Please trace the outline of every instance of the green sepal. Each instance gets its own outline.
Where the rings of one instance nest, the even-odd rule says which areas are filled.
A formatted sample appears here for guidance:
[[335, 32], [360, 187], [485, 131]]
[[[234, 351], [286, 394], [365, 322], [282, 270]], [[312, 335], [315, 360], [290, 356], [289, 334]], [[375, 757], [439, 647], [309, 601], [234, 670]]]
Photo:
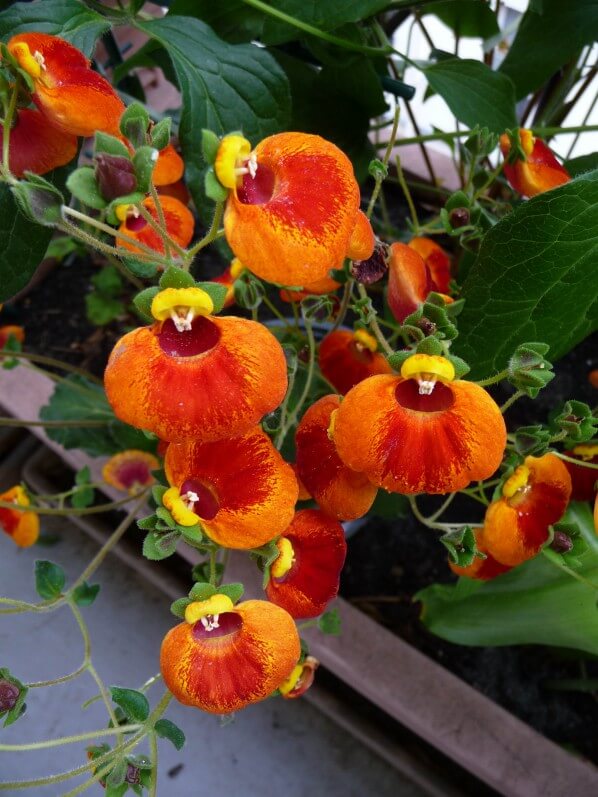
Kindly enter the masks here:
[[[106, 790], [105, 794], [111, 797], [120, 797], [125, 793], [129, 786], [124, 782], [127, 772], [127, 763], [124, 758], [120, 758], [114, 766], [105, 779], [106, 785]], [[123, 790], [123, 786], [126, 788]]]
[[181, 598], [176, 600], [171, 604], [170, 609], [171, 613], [177, 617], [181, 619], [185, 619], [185, 610], [188, 605], [192, 602], [189, 598]]
[[69, 176], [66, 182], [66, 188], [70, 191], [73, 196], [85, 205], [94, 209], [101, 210], [105, 208], [108, 204], [101, 194], [98, 187], [93, 167], [85, 166], [74, 170]]
[[119, 127], [123, 136], [128, 139], [135, 148], [140, 147], [145, 144], [147, 131], [150, 124], [150, 116], [144, 106], [139, 103], [132, 103], [125, 110], [120, 119]]
[[172, 123], [171, 117], [166, 117], [152, 127], [150, 133], [150, 142], [153, 147], [160, 151], [167, 147], [170, 142]]
[[449, 353], [444, 355], [451, 363], [455, 370], [455, 379], [461, 379], [471, 370], [469, 365], [463, 359]]
[[595, 437], [598, 431], [598, 419], [587, 404], [574, 400], [568, 400], [561, 409], [553, 412], [549, 417], [548, 427], [555, 436], [565, 432], [566, 436], [563, 440], [563, 446], [572, 447], [577, 444], [587, 442]]
[[235, 303], [240, 307], [252, 310], [257, 308], [262, 302], [265, 292], [263, 284], [248, 271], [244, 271], [235, 281], [233, 287]]
[[174, 266], [169, 266], [164, 272], [159, 281], [159, 285], [160, 289], [174, 288], [177, 289], [195, 287], [195, 282], [192, 276], [186, 271], [181, 268]]
[[392, 369], [398, 372], [400, 372], [402, 366], [405, 361], [415, 353], [412, 349], [407, 351], [399, 351], [395, 352], [387, 357], [387, 360]]
[[197, 523], [192, 526], [185, 526], [177, 525], [177, 528], [181, 533], [185, 541], [192, 546], [202, 544], [205, 539], [203, 532], [203, 528], [201, 524]]
[[216, 203], [223, 202], [228, 198], [229, 190], [220, 183], [215, 173], [214, 169], [211, 165], [205, 173], [204, 182], [205, 194]]
[[143, 290], [134, 297], [133, 302], [138, 312], [143, 318], [151, 323], [155, 321], [151, 313], [151, 307], [153, 299], [160, 291], [159, 287], [153, 286]]
[[110, 690], [113, 702], [121, 708], [129, 720], [138, 723], [144, 722], [149, 715], [150, 706], [146, 696], [140, 691], [111, 685]]
[[129, 151], [123, 142], [114, 136], [99, 131], [95, 133], [94, 154], [103, 153], [131, 159]]
[[150, 190], [153, 171], [156, 165], [159, 154], [156, 148], [149, 146], [140, 146], [137, 150], [133, 158], [133, 163], [139, 191], [145, 194]]
[[25, 713], [26, 707], [25, 701], [28, 691], [28, 687], [19, 680], [13, 676], [7, 668], [0, 668], [0, 679], [8, 682], [14, 685], [19, 691], [14, 706], [10, 709], [0, 712], [0, 718], [4, 717], [3, 727], [7, 727], [14, 723]]
[[25, 172], [25, 179], [15, 183], [10, 188], [14, 198], [23, 214], [33, 222], [43, 226], [53, 227], [62, 221], [62, 207], [64, 203], [64, 198], [61, 192], [51, 183], [43, 178], [30, 172]]
[[459, 190], [450, 195], [445, 203], [444, 208], [449, 214], [454, 209], [463, 207], [468, 208], [470, 207], [470, 200], [467, 194], [463, 190]]
[[439, 539], [442, 544], [447, 548], [451, 560], [460, 567], [466, 567], [470, 565], [476, 557], [484, 559], [485, 555], [478, 551], [473, 531], [470, 526], [465, 526], [459, 529], [445, 533]]
[[177, 525], [170, 512], [163, 506], [158, 506], [156, 509], [156, 516], [165, 523], [167, 527], [171, 529], [175, 529]]
[[235, 604], [240, 600], [244, 593], [244, 586], [240, 583], [231, 583], [233, 584], [221, 585], [219, 586], [217, 591], [219, 595], [220, 594], [226, 595]]
[[196, 582], [188, 593], [188, 596], [191, 601], [204, 601], [216, 594], [218, 590], [212, 584], [205, 582]]
[[508, 379], [514, 387], [532, 398], [536, 397], [541, 389], [547, 385], [555, 376], [552, 370], [552, 364], [543, 357], [549, 350], [549, 345], [541, 342], [531, 342], [519, 345], [508, 363]]
[[416, 348], [416, 353], [434, 356], [444, 356], [444, 349], [440, 341], [435, 336], [429, 336], [418, 342]]
[[53, 600], [57, 598], [62, 594], [66, 581], [66, 577], [62, 568], [58, 565], [50, 561], [44, 560], [36, 560], [34, 565], [35, 587], [38, 594], [43, 600]]
[[195, 286], [205, 291], [211, 298], [214, 306], [213, 313], [218, 313], [223, 308], [227, 292], [227, 286], [214, 282], [198, 282]]
[[551, 432], [546, 428], [539, 424], [519, 428], [515, 430], [513, 443], [515, 451], [521, 456], [525, 457], [530, 455], [539, 456], [546, 452], [551, 442]]
[[137, 527], [142, 530], [152, 530], [156, 528], [157, 515], [153, 514], [137, 520], [136, 523]]
[[510, 145], [509, 151], [505, 159], [507, 164], [512, 165], [519, 161], [526, 161], [527, 157], [520, 140], [519, 127], [517, 127], [510, 129], [506, 129], [505, 132], [509, 139]]
[[111, 201], [106, 208], [106, 219], [108, 223], [115, 226], [119, 226], [121, 224], [121, 220], [116, 216], [116, 208], [120, 205], [135, 205], [142, 202], [145, 198], [145, 194], [138, 191], [136, 192], [118, 197]]
[[143, 553], [144, 557], [150, 560], [155, 561], [165, 559], [175, 553], [181, 535], [178, 531], [174, 531], [163, 533], [158, 533], [151, 530], [145, 538], [143, 545]]
[[387, 177], [388, 173], [388, 168], [386, 164], [382, 161], [378, 159], [374, 159], [369, 162], [368, 168], [368, 174], [376, 180], [383, 180]]
[[168, 488], [161, 484], [153, 486], [151, 490], [153, 500], [158, 506], [162, 505], [163, 498], [165, 494], [169, 488]]
[[215, 161], [220, 143], [220, 139], [213, 131], [206, 129], [202, 129], [201, 134], [202, 134], [201, 141], [202, 154], [206, 162], [211, 166]]
[[154, 728], [157, 735], [168, 740], [172, 743], [176, 750], [180, 750], [184, 747], [186, 739], [183, 731], [173, 722], [165, 718], [161, 718], [155, 723]]

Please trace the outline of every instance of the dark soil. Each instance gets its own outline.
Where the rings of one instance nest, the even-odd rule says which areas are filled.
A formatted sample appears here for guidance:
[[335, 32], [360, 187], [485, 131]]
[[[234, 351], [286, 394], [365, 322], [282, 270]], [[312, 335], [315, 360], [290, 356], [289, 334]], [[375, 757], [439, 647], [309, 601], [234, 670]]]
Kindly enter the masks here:
[[[428, 655], [553, 740], [574, 750], [598, 763], [598, 738], [593, 730], [598, 726], [598, 695], [556, 691], [542, 687], [545, 681], [563, 678], [598, 677], [598, 662], [574, 653], [567, 657], [562, 651], [537, 647], [470, 648], [451, 644], [431, 635], [419, 621], [419, 606], [411, 598], [418, 590], [435, 582], [454, 581], [446, 563], [446, 551], [429, 530], [419, 528], [413, 517], [397, 520], [371, 519], [351, 539], [341, 587], [343, 596]], [[93, 262], [76, 259], [71, 264], [63, 263], [19, 301], [6, 305], [0, 316], [0, 324], [24, 323], [26, 330], [25, 350], [54, 357], [85, 368], [101, 376], [108, 354], [123, 330], [138, 323], [133, 311], [104, 327], [96, 327], [86, 319], [85, 297], [93, 288], [90, 280], [99, 268]], [[596, 338], [585, 342], [556, 365], [557, 378], [533, 401], [523, 398], [510, 409], [507, 416], [510, 428], [544, 421], [552, 408], [571, 397], [595, 405], [598, 392], [589, 385], [587, 373], [598, 366]], [[221, 272], [227, 263], [216, 254], [205, 254], [197, 278], [207, 279]], [[495, 399], [502, 401], [509, 395], [509, 388], [494, 388]], [[129, 301], [137, 290], [127, 287], [123, 298]]]
[[[412, 601], [412, 596], [424, 587], [434, 583], [451, 583], [457, 579], [448, 568], [446, 551], [431, 531], [423, 527], [411, 516], [397, 521], [373, 517], [350, 539], [347, 561], [342, 575], [341, 592], [345, 598], [486, 695], [556, 742], [578, 752], [598, 764], [598, 737], [590, 731], [598, 722], [598, 694], [556, 691], [542, 686], [546, 681], [570, 678], [598, 677], [598, 662], [589, 655], [537, 646], [467, 647], [447, 642], [431, 634], [419, 620], [421, 605]], [[587, 380], [588, 371], [598, 366], [598, 349], [595, 337], [585, 341], [555, 366], [557, 376], [536, 400], [522, 399], [509, 410], [507, 416], [509, 428], [544, 421], [550, 411], [567, 399], [574, 398], [595, 405], [598, 394]], [[509, 393], [507, 389], [494, 392], [497, 400], [504, 400]], [[471, 502], [464, 502], [464, 510], [471, 513]], [[437, 506], [430, 503], [430, 512]]]

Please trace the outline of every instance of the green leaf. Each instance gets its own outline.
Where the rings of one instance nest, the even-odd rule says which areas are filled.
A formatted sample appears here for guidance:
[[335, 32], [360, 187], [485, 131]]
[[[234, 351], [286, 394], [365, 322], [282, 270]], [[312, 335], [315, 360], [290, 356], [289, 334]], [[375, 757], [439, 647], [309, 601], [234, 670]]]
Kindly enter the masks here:
[[202, 129], [202, 138], [201, 142], [202, 146], [202, 152], [205, 162], [211, 165], [214, 163], [220, 143], [220, 139], [212, 130]]
[[84, 508], [89, 506], [93, 503], [95, 496], [95, 492], [93, 488], [89, 487], [82, 487], [72, 494], [71, 500], [72, 506], [76, 508]]
[[598, 152], [594, 152], [567, 160], [563, 164], [569, 173], [571, 177], [576, 177], [590, 171], [598, 170]]
[[96, 180], [94, 168], [85, 166], [77, 169], [72, 172], [67, 179], [66, 186], [73, 196], [89, 207], [100, 210], [106, 207], [107, 203], [100, 193]]
[[108, 296], [118, 295], [121, 291], [123, 287], [123, 280], [117, 268], [113, 266], [104, 266], [101, 270], [94, 275], [91, 280], [92, 284], [102, 293]]
[[26, 32], [39, 32], [48, 33], [65, 39], [81, 50], [89, 57], [93, 52], [96, 40], [111, 27], [107, 18], [88, 8], [77, 0], [44, 0], [44, 2], [16, 2], [0, 14], [0, 39], [7, 40], [14, 34]]
[[150, 189], [151, 180], [152, 174], [159, 156], [158, 150], [150, 146], [143, 146], [138, 149], [133, 158], [133, 162], [138, 188], [140, 192], [147, 193]]
[[289, 88], [285, 75], [270, 54], [253, 44], [231, 45], [219, 39], [205, 23], [193, 18], [169, 15], [164, 18], [149, 22], [138, 22], [138, 27], [165, 47], [174, 67], [182, 95], [182, 109], [179, 128], [179, 136], [186, 165], [187, 179], [197, 205], [204, 204], [202, 173], [205, 164], [198, 141], [198, 132], [205, 128], [221, 134], [242, 128], [244, 134], [254, 143], [286, 127], [289, 120], [290, 102]]
[[593, 44], [598, 37], [598, 7], [595, 0], [575, 0], [575, 2], [563, 2], [563, 0], [543, 0], [541, 11], [529, 8], [524, 15], [518, 28], [517, 34], [500, 68], [501, 73], [508, 75], [516, 86], [517, 100], [541, 87], [558, 69], [577, 54], [584, 45]]
[[457, 119], [472, 128], [476, 126], [486, 127], [492, 132], [501, 133], [507, 128], [515, 127], [517, 123], [514, 86], [506, 75], [493, 71], [483, 63], [468, 59], [449, 58], [427, 67], [423, 71], [431, 86], [445, 101]]
[[170, 142], [171, 131], [172, 125], [172, 121], [170, 117], [166, 117], [152, 127], [150, 135], [151, 145], [157, 149], [160, 150], [164, 149]]
[[185, 744], [185, 735], [181, 729], [174, 723], [168, 719], [162, 718], [155, 723], [154, 729], [158, 736], [168, 739], [174, 746], [177, 750], [181, 750]]
[[166, 533], [150, 532], [145, 538], [143, 545], [143, 554], [145, 558], [154, 561], [161, 560], [170, 556], [174, 553], [181, 536], [178, 530]]
[[514, 349], [529, 340], [542, 341], [550, 345], [550, 360], [557, 360], [598, 327], [598, 298], [590, 286], [594, 285], [596, 259], [598, 255], [598, 170], [521, 204], [487, 233], [481, 245], [478, 256], [464, 284], [461, 296], [467, 300], [459, 321], [460, 334], [454, 345], [457, 354], [471, 365], [471, 379], [483, 379], [505, 368]]
[[66, 577], [64, 572], [60, 566], [52, 562], [45, 560], [36, 560], [34, 565], [35, 585], [36, 590], [40, 597], [46, 600], [51, 600], [57, 598], [62, 594], [66, 581]]
[[26, 172], [25, 179], [13, 184], [10, 189], [22, 214], [37, 225], [53, 227], [62, 220], [62, 206], [64, 202], [64, 198], [60, 190], [43, 177]]
[[326, 612], [318, 618], [317, 624], [320, 631], [325, 634], [337, 636], [341, 634], [341, 619], [337, 609], [335, 608]]
[[500, 33], [496, 15], [485, 0], [442, 0], [425, 5], [421, 10], [421, 15], [425, 16], [431, 14], [436, 16], [460, 38], [467, 37], [479, 37], [483, 39], [487, 39]]
[[91, 323], [100, 326], [107, 324], [125, 313], [125, 306], [123, 302], [101, 293], [93, 292], [85, 296], [86, 312], [87, 317]]
[[499, 577], [484, 583], [461, 578], [456, 585], [433, 585], [419, 592], [414, 598], [423, 603], [422, 621], [432, 633], [457, 644], [490, 646], [520, 644], [540, 644], [586, 651], [598, 656], [598, 614], [596, 603], [598, 584], [598, 538], [594, 532], [592, 515], [588, 504], [572, 502], [564, 519], [569, 523], [575, 523], [588, 546], [580, 556], [581, 567], [575, 572], [597, 587], [596, 589], [573, 578], [542, 554]]
[[121, 117], [119, 125], [122, 135], [129, 140], [135, 148], [140, 147], [146, 143], [146, 135], [150, 122], [150, 117], [148, 112], [142, 104], [136, 102], [129, 105]]
[[154, 277], [157, 273], [159, 267], [155, 264], [138, 260], [133, 257], [125, 256], [120, 255], [120, 258], [125, 267], [134, 275], [143, 279], [148, 279]]
[[195, 286], [195, 281], [189, 273], [181, 268], [174, 266], [169, 266], [164, 272], [160, 279], [159, 284], [160, 289], [175, 288], [186, 288]]
[[155, 514], [136, 520], [137, 527], [142, 530], [152, 530], [155, 528], [157, 517]]
[[[211, 26], [218, 34], [231, 41], [248, 41], [258, 38], [266, 44], [279, 44], [296, 39], [305, 37], [305, 33], [297, 27], [281, 21], [268, 14], [253, 8], [249, 8], [240, 0], [219, 0], [218, 4], [210, 0], [175, 0], [171, 5], [171, 14], [182, 14], [198, 17]], [[319, 29], [324, 31], [338, 28], [347, 23], [361, 21], [383, 9], [388, 5], [388, 0], [330, 0], [308, 3], [303, 0], [278, 0], [272, 4], [277, 10]]]
[[147, 718], [149, 714], [149, 702], [144, 694], [136, 690], [124, 688], [113, 685], [110, 689], [112, 700], [121, 708], [129, 719], [134, 722], [144, 722]]
[[466, 567], [471, 564], [478, 553], [475, 537], [473, 532], [470, 526], [466, 526], [453, 531], [447, 532], [438, 539], [447, 548], [450, 557], [454, 563], [461, 567]]
[[86, 582], [84, 582], [72, 591], [73, 598], [76, 604], [80, 606], [88, 606], [93, 604], [100, 590], [100, 584], [95, 584], [91, 585]]

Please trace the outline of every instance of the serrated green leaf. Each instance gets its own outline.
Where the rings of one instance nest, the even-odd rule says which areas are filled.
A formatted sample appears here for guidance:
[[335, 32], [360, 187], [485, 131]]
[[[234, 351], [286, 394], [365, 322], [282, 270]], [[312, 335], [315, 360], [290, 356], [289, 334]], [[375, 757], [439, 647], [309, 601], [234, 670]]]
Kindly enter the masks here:
[[319, 630], [324, 634], [337, 636], [341, 634], [341, 620], [338, 609], [334, 608], [320, 616], [317, 621]]
[[40, 597], [46, 600], [51, 600], [57, 598], [62, 594], [66, 581], [66, 577], [62, 568], [58, 565], [50, 561], [44, 560], [36, 560], [34, 565], [35, 587], [37, 592]]
[[457, 119], [472, 128], [476, 126], [487, 127], [491, 132], [502, 133], [505, 129], [517, 126], [514, 85], [505, 74], [494, 71], [481, 62], [468, 59], [449, 58], [427, 67], [423, 71], [431, 86], [445, 101]]
[[536, 9], [528, 8], [519, 25], [516, 36], [505, 58], [500, 67], [500, 71], [511, 78], [517, 89], [517, 100], [541, 87], [559, 68], [576, 55], [585, 44], [593, 44], [598, 37], [598, 7], [594, 0], [575, 0], [575, 2], [562, 2], [562, 0], [543, 0], [541, 12]]
[[594, 284], [596, 259], [598, 255], [598, 170], [523, 203], [488, 232], [483, 240], [477, 259], [471, 268], [460, 295], [467, 300], [459, 321], [460, 334], [453, 346], [456, 353], [471, 364], [471, 379], [483, 379], [505, 368], [515, 347], [530, 340], [542, 341], [550, 345], [550, 360], [557, 360], [598, 327], [598, 295], [588, 287]]
[[169, 266], [164, 272], [160, 279], [159, 283], [160, 289], [175, 288], [186, 288], [195, 286], [195, 281], [191, 275], [188, 272], [181, 268], [173, 266]]
[[136, 22], [141, 29], [165, 48], [174, 68], [183, 99], [179, 130], [179, 136], [185, 161], [188, 184], [198, 207], [205, 203], [201, 174], [205, 164], [198, 140], [198, 131], [207, 128], [220, 135], [241, 127], [245, 136], [254, 143], [271, 134], [285, 128], [289, 121], [290, 107], [289, 87], [285, 75], [269, 53], [253, 44], [231, 45], [223, 41], [204, 23], [196, 19], [169, 14], [164, 18], [148, 22]]
[[72, 593], [75, 603], [80, 606], [88, 606], [93, 604], [100, 590], [100, 584], [95, 584], [91, 585], [84, 581], [83, 584], [79, 585]]
[[91, 323], [100, 326], [106, 325], [120, 316], [124, 315], [126, 309], [124, 303], [119, 300], [98, 292], [93, 292], [86, 295], [85, 300], [87, 317]]
[[162, 718], [156, 722], [154, 729], [158, 736], [168, 739], [174, 746], [176, 750], [181, 750], [185, 744], [185, 735], [181, 729], [176, 724], [169, 720], [164, 718]]
[[188, 605], [192, 602], [189, 598], [181, 598], [174, 601], [171, 605], [170, 610], [172, 614], [181, 619], [184, 619], [185, 615], [185, 610]]
[[65, 39], [84, 52], [88, 57], [92, 55], [96, 40], [111, 27], [107, 18], [90, 9], [77, 0], [44, 0], [44, 3], [18, 2], [14, 3], [0, 14], [0, 39], [7, 40], [14, 34], [26, 32], [39, 32], [48, 33]]
[[134, 722], [144, 722], [149, 715], [149, 702], [144, 694], [136, 690], [124, 688], [116, 686], [111, 686], [110, 690], [113, 702], [120, 706], [128, 718]]
[[198, 582], [200, 583], [195, 583], [189, 593], [189, 599], [192, 601], [203, 601], [216, 594], [216, 588], [211, 584], [204, 582]]
[[134, 275], [143, 279], [148, 279], [154, 277], [158, 271], [158, 266], [155, 264], [138, 260], [133, 257], [121, 256], [121, 260], [124, 266]]
[[100, 210], [106, 207], [107, 203], [100, 193], [96, 180], [94, 168], [86, 166], [74, 170], [69, 176], [66, 183], [66, 187], [74, 197], [89, 207]]
[[170, 556], [174, 553], [181, 536], [178, 531], [174, 531], [163, 533], [149, 532], [144, 541], [143, 548], [143, 554], [145, 558], [154, 561], [161, 560]]
[[220, 585], [218, 588], [218, 593], [223, 594], [230, 598], [234, 605], [240, 600], [244, 593], [244, 588], [243, 584], [239, 583], [231, 583], [233, 584]]

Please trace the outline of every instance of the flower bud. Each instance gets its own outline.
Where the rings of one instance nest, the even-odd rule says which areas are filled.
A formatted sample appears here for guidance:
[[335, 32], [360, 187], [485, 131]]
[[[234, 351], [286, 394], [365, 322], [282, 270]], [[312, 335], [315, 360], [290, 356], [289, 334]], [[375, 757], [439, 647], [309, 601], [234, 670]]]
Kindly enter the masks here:
[[550, 548], [558, 553], [562, 554], [571, 551], [573, 547], [573, 543], [570, 537], [564, 532], [556, 530], [554, 535]]
[[13, 682], [4, 678], [0, 680], [0, 715], [13, 709], [17, 702], [20, 692], [19, 687]]
[[117, 156], [99, 152], [95, 157], [96, 165], [95, 173], [100, 192], [104, 198], [108, 201], [133, 193], [136, 189], [137, 183], [133, 163], [124, 156]]
[[377, 242], [372, 256], [366, 260], [352, 261], [350, 270], [353, 277], [362, 284], [369, 285], [379, 281], [386, 273], [388, 269], [389, 247], [385, 244], [381, 242]]
[[470, 218], [470, 214], [468, 209], [464, 207], [454, 208], [450, 213], [449, 220], [452, 228], [456, 229], [460, 228], [469, 224]]

